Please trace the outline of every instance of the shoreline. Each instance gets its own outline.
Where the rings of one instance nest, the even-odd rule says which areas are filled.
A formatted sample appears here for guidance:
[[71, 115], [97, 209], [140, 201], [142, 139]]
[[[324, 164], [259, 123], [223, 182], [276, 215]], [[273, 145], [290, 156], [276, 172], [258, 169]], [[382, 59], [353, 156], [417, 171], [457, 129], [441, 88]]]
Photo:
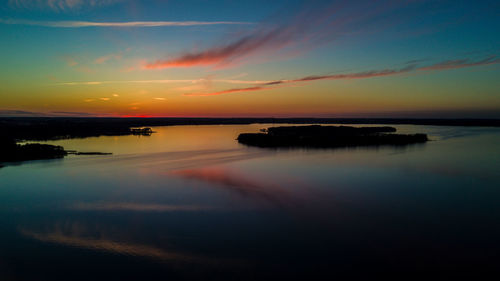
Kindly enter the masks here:
[[105, 117], [101, 118], [91, 117], [0, 117], [0, 138], [10, 138], [19, 141], [42, 141], [64, 139], [110, 136], [134, 135], [132, 128], [140, 127], [198, 125], [238, 125], [261, 124], [344, 124], [359, 125], [363, 124], [370, 125], [378, 124], [383, 125], [417, 125], [442, 126], [487, 127], [500, 128], [500, 119], [419, 119], [397, 118], [113, 118]]
[[[5, 163], [13, 161], [40, 160], [44, 159], [63, 158], [68, 154], [79, 155], [110, 155], [104, 152], [81, 152], [67, 151], [60, 147], [37, 143], [43, 141], [108, 136], [142, 135], [149, 136], [154, 133], [151, 129], [143, 126], [173, 126], [196, 125], [238, 125], [261, 124], [295, 124], [299, 125], [314, 124], [329, 125], [327, 124], [373, 125], [377, 124], [445, 126], [488, 127], [500, 127], [500, 119], [384, 119], [320, 118], [76, 118], [56, 117], [52, 118], [46, 117], [6, 117], [0, 119], [0, 151], [4, 151], [0, 158], [0, 162]], [[414, 142], [410, 136], [405, 139], [393, 140], [378, 138], [369, 142], [395, 142]], [[316, 142], [313, 146], [327, 147], [352, 146], [347, 143], [333, 145]], [[261, 138], [256, 142], [261, 142], [259, 146], [269, 146], [269, 139], [264, 140], [261, 135], [257, 137]], [[18, 144], [24, 142], [31, 142], [31, 149], [25, 144]], [[351, 139], [350, 141], [361, 142], [365, 140]], [[284, 146], [302, 146], [293, 143]], [[276, 143], [270, 146], [283, 146]], [[27, 149], [31, 152], [22, 151]]]

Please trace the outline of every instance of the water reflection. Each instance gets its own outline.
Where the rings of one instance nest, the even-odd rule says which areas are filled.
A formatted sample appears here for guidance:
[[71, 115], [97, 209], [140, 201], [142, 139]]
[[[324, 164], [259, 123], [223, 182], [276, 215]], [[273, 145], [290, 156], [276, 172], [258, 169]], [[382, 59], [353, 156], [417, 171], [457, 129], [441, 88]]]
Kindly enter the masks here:
[[116, 164], [123, 166], [127, 166], [161, 170], [167, 170], [189, 168], [201, 167], [237, 161], [249, 160], [262, 157], [267, 157], [272, 156], [267, 152], [254, 149], [245, 150], [237, 149], [221, 149], [215, 150], [209, 149], [207, 150], [193, 150], [165, 152], [137, 154], [126, 154], [115, 156], [71, 159], [66, 161], [71, 161], [73, 165], [100, 165], [104, 166]]
[[[218, 265], [227, 262], [217, 258], [181, 252], [171, 249], [169, 250], [151, 245], [107, 238], [113, 233], [109, 231], [102, 231], [93, 228], [91, 232], [83, 223], [71, 223], [55, 224], [51, 227], [43, 227], [50, 230], [41, 231], [37, 231], [26, 228], [20, 228], [19, 231], [23, 236], [46, 243], [53, 243], [73, 247], [121, 255], [150, 258], [160, 262], [191, 263], [207, 265]], [[231, 264], [237, 264], [234, 260]]]
[[207, 211], [221, 209], [213, 206], [191, 205], [183, 205], [163, 204], [145, 203], [115, 202], [79, 202], [72, 205], [68, 208], [72, 210], [89, 211], [127, 211], [150, 212], [162, 212], [195, 211]]
[[187, 179], [209, 183], [213, 186], [219, 187], [236, 193], [242, 196], [264, 201], [281, 206], [285, 206], [298, 201], [299, 199], [288, 190], [276, 184], [268, 183], [271, 181], [264, 179], [251, 179], [242, 174], [223, 168], [205, 168], [201, 169], [189, 169], [172, 171], [168, 174], [186, 179]]
[[131, 136], [65, 140], [53, 143], [75, 150], [114, 152], [112, 156], [73, 156], [57, 161], [36, 161], [17, 166], [6, 166], [0, 170], [0, 280], [166, 280], [257, 280], [290, 279], [312, 280], [327, 275], [331, 279], [358, 276], [357, 280], [369, 279], [378, 274], [392, 272], [403, 279], [410, 273], [428, 277], [431, 269], [453, 271], [472, 264], [481, 273], [498, 267], [499, 225], [500, 172], [499, 168], [500, 130], [470, 128], [460, 134], [460, 128], [424, 126], [397, 126], [400, 133], [429, 133], [432, 140], [423, 146], [337, 149], [327, 150], [284, 149], [272, 151], [245, 147], [234, 141], [238, 133], [256, 131], [267, 125], [245, 126], [194, 126], [155, 128], [156, 134], [141, 138]]
[[127, 243], [99, 238], [95, 239], [96, 238], [81, 237], [77, 235], [67, 234], [59, 232], [52, 232], [44, 233], [25, 230], [21, 230], [20, 233], [25, 236], [44, 242], [55, 243], [75, 247], [108, 252], [119, 254], [135, 256], [139, 256], [151, 258], [168, 261], [172, 260], [177, 261], [198, 261], [206, 262], [207, 259], [202, 259], [198, 257], [172, 252], [167, 252], [161, 249], [146, 245]]

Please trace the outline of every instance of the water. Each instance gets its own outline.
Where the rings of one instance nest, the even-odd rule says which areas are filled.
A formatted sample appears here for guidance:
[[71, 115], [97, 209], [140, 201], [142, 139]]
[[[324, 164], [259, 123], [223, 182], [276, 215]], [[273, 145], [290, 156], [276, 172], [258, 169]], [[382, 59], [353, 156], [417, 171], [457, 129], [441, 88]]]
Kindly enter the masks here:
[[483, 280], [491, 273], [498, 273], [500, 242], [500, 129], [426, 126], [396, 126], [401, 133], [428, 133], [432, 141], [425, 144], [401, 147], [358, 148], [325, 150], [285, 149], [274, 150], [245, 147], [234, 140], [240, 132], [256, 132], [268, 125], [257, 125], [191, 126], [156, 127], [152, 137], [126, 136], [65, 140], [49, 142], [80, 151], [113, 152], [110, 156], [71, 156], [62, 160], [36, 161], [0, 168], [0, 280], [248, 280], [287, 279], [316, 280], [386, 278], [405, 280], [432, 276], [444, 278], [470, 275]]

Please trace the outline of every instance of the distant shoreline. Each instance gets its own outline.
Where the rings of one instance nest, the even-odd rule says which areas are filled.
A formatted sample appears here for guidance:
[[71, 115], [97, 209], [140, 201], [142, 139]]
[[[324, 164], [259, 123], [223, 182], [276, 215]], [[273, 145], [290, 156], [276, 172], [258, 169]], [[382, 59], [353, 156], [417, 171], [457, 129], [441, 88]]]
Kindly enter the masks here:
[[34, 141], [109, 136], [132, 135], [131, 128], [149, 126], [207, 125], [236, 125], [259, 124], [354, 124], [413, 125], [453, 126], [480, 127], [500, 127], [500, 119], [420, 119], [398, 118], [138, 118], [84, 117], [0, 117], [0, 138], [7, 138], [19, 141]]
[[[343, 118], [104, 118], [48, 117], [5, 117], [0, 119], [0, 150], [2, 154], [0, 162], [42, 159], [62, 158], [69, 153], [61, 147], [47, 145], [33, 144], [21, 146], [16, 143], [27, 141], [40, 141], [94, 137], [104, 136], [149, 135], [154, 132], [146, 126], [216, 125], [279, 124], [376, 124], [409, 125], [457, 126], [500, 127], [500, 119], [409, 119], [369, 118], [365, 119]], [[377, 140], [370, 140], [376, 143], [393, 142], [414, 142], [411, 138], [407, 140], [391, 140], [378, 138]], [[78, 152], [72, 154], [83, 155], [101, 155], [107, 153], [95, 152]], [[327, 145], [316, 142], [315, 146], [323, 146]], [[260, 145], [266, 146], [266, 141], [260, 143]]]
[[359, 124], [366, 123], [377, 124], [375, 123], [429, 125], [434, 124], [438, 125], [445, 124], [447, 125], [458, 124], [478, 126], [500, 126], [500, 119], [490, 118], [333, 118], [311, 117], [26, 117], [0, 116], [0, 122], [16, 120], [42, 120], [46, 121], [53, 120], [64, 120], [68, 121], [75, 120], [85, 121], [106, 120], [112, 122], [131, 122], [148, 123], [152, 122], [157, 123], [165, 123], [179, 125], [183, 125], [195, 123], [212, 124], [236, 124], [267, 123], [273, 121], [277, 123], [285, 123], [289, 122], [306, 123], [313, 121], [320, 123], [351, 123]]

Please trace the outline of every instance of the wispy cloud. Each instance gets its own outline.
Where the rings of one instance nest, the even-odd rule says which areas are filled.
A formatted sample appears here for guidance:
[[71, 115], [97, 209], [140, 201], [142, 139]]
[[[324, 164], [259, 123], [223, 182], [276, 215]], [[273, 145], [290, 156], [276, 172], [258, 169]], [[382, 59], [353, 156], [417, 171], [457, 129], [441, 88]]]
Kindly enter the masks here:
[[48, 113], [49, 116], [58, 116], [65, 117], [63, 116], [72, 117], [86, 117], [95, 116], [95, 114], [84, 112], [77, 112], [59, 111], [53, 111]]
[[462, 68], [469, 67], [494, 64], [500, 63], [500, 58], [495, 55], [492, 55], [486, 58], [478, 60], [474, 60], [467, 58], [465, 59], [449, 60], [437, 63], [432, 65], [419, 68], [419, 70], [442, 70]]
[[312, 1], [294, 13], [291, 8], [287, 19], [280, 23], [263, 23], [251, 31], [243, 33], [239, 37], [228, 40], [218, 40], [223, 42], [203, 50], [190, 52], [164, 59], [159, 59], [145, 64], [144, 69], [159, 69], [179, 67], [208, 66], [219, 68], [241, 63], [244, 59], [257, 54], [275, 58], [299, 53], [315, 48], [324, 43], [337, 39], [350, 33], [361, 31], [366, 24], [376, 25], [380, 19], [395, 7], [405, 4], [395, 1], [374, 5], [371, 1], [355, 2], [350, 3], [346, 2], [327, 3], [327, 4]]
[[243, 92], [249, 92], [273, 89], [274, 88], [279, 85], [294, 84], [322, 80], [339, 80], [360, 79], [364, 79], [377, 77], [392, 76], [418, 71], [440, 71], [452, 69], [471, 67], [488, 65], [500, 63], [500, 57], [493, 55], [482, 59], [478, 59], [474, 60], [469, 58], [453, 60], [449, 60], [425, 66], [420, 67], [416, 64], [412, 64], [400, 69], [385, 69], [351, 73], [327, 75], [318, 75], [308, 76], [296, 79], [284, 80], [277, 80], [259, 84], [256, 86], [241, 88], [235, 88], [213, 92], [203, 93], [186, 93], [185, 96], [212, 96]]
[[122, 56], [121, 54], [112, 54], [104, 56], [98, 58], [94, 60], [94, 64], [102, 64], [108, 61], [113, 60], [119, 60], [123, 57]]
[[70, 67], [76, 71], [86, 73], [94, 73], [95, 71], [87, 65], [83, 64], [82, 64], [80, 60], [77, 60], [77, 58], [73, 56], [69, 56], [67, 55], [62, 57], [68, 67]]
[[100, 7], [109, 5], [121, 2], [121, 0], [10, 0], [8, 1], [10, 8], [14, 9], [43, 10], [50, 10], [56, 12], [76, 11], [82, 9], [88, 9]]
[[297, 79], [291, 80], [280, 80], [269, 82], [264, 85], [276, 85], [286, 83], [302, 82], [306, 82], [320, 80], [327, 80], [350, 79], [360, 79], [376, 77], [387, 76], [399, 74], [408, 72], [414, 70], [416, 66], [415, 65], [411, 65], [404, 68], [398, 69], [392, 69], [374, 70], [370, 71], [353, 73], [343, 74], [326, 75], [318, 76], [309, 76]]
[[280, 39], [278, 38], [285, 36], [280, 30], [272, 30], [267, 32], [253, 34], [238, 40], [237, 41], [224, 46], [218, 46], [199, 52], [185, 54], [171, 59], [163, 60], [158, 60], [154, 62], [148, 63], [145, 66], [146, 69], [156, 69], [176, 67], [185, 67], [223, 64], [227, 64], [237, 58], [254, 52], [260, 49], [272, 47], [279, 47], [276, 45], [284, 45], [289, 40], [284, 38]]
[[[205, 92], [185, 93], [184, 96], [211, 96], [235, 93], [268, 90], [292, 84], [302, 83], [323, 80], [338, 80], [365, 79], [379, 77], [399, 75], [419, 71], [442, 71], [452, 69], [490, 65], [500, 63], [500, 58], [494, 54], [487, 57], [479, 59], [466, 58], [453, 60], [447, 60], [425, 66], [419, 66], [419, 62], [423, 62], [427, 60], [416, 60], [407, 62], [403, 68], [392, 68], [359, 72], [345, 73], [326, 75], [312, 75], [294, 79], [280, 80], [249, 80], [227, 79], [212, 79], [208, 78], [194, 79], [170, 79], [148, 80], [99, 81], [67, 82], [55, 84], [68, 86], [81, 85], [123, 84], [125, 83], [140, 84], [190, 84], [191, 86], [176, 88], [178, 90], [189, 91], [202, 89], [207, 87], [199, 87], [211, 82], [241, 85], [251, 85], [251, 87], [232, 88], [224, 90], [212, 92]], [[407, 63], [414, 62], [410, 64]]]
[[0, 116], [5, 117], [33, 117], [46, 116], [46, 114], [40, 112], [36, 112], [21, 110], [20, 110], [0, 109]]
[[[2, 109], [0, 109], [0, 116], [3, 117], [83, 117], [96, 116], [96, 114], [89, 113], [85, 112], [78, 112], [60, 111], [40, 112], [20, 110]], [[105, 115], [99, 114], [103, 116]]]
[[187, 211], [202, 211], [213, 210], [217, 208], [209, 206], [191, 205], [180, 205], [158, 204], [150, 204], [123, 202], [98, 202], [84, 203], [82, 202], [69, 206], [70, 209], [86, 211], [124, 211], [153, 212], [164, 212]]
[[251, 92], [255, 91], [272, 89], [274, 88], [262, 86], [258, 86], [256, 87], [238, 88], [234, 88], [215, 92], [205, 93], [187, 93], [183, 95], [188, 96], [211, 96], [227, 94], [241, 92]]
[[221, 79], [170, 79], [148, 80], [126, 80], [104, 81], [92, 81], [70, 82], [66, 82], [54, 84], [57, 85], [71, 86], [80, 85], [91, 85], [114, 84], [129, 84], [127, 83], [136, 84], [161, 84], [188, 83], [193, 84], [211, 82], [217, 82], [231, 84], [263, 84], [268, 83], [273, 81], [263, 80], [243, 80]]
[[40, 26], [58, 28], [71, 28], [94, 27], [160, 27], [175, 26], [179, 27], [186, 26], [195, 26], [218, 25], [235, 25], [252, 24], [247, 22], [218, 21], [144, 21], [120, 22], [102, 22], [80, 21], [33, 21], [29, 20], [7, 19], [0, 19], [0, 23], [12, 25], [23, 25]]
[[242, 92], [248, 92], [272, 89], [279, 85], [283, 85], [287, 84], [308, 82], [320, 80], [331, 80], [354, 79], [364, 79], [368, 78], [388, 76], [406, 73], [411, 71], [415, 69], [416, 65], [411, 65], [404, 68], [398, 69], [391, 69], [377, 70], [362, 72], [342, 74], [327, 75], [313, 76], [308, 76], [296, 79], [286, 80], [280, 80], [270, 81], [256, 86], [244, 88], [236, 88], [214, 92], [208, 93], [188, 93], [183, 95], [190, 96], [212, 96], [219, 95]]

